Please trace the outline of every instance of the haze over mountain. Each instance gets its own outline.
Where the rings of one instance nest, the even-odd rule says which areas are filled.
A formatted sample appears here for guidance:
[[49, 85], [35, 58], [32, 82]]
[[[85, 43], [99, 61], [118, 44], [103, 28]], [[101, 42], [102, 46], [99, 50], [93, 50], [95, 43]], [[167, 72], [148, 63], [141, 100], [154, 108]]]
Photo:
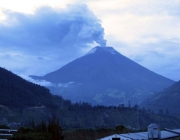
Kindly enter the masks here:
[[157, 74], [143, 67], [124, 56], [111, 47], [100, 47], [98, 46], [89, 51], [87, 54], [71, 62], [59, 69], [53, 72], [47, 74], [43, 76], [29, 76], [34, 79], [39, 80], [45, 80], [51, 82], [54, 86], [48, 87], [52, 93], [61, 95], [65, 98], [72, 100], [74, 102], [80, 101], [84, 101], [89, 102], [93, 104], [114, 105], [125, 103], [129, 101], [133, 104], [138, 104], [151, 95], [173, 84], [174, 81]]
[[146, 107], [144, 108], [150, 109], [156, 112], [160, 112], [165, 114], [169, 114], [167, 113], [174, 115], [180, 115], [180, 107], [179, 109], [180, 103], [180, 81], [177, 82], [171, 86], [156, 94], [146, 100], [142, 103], [142, 106]]

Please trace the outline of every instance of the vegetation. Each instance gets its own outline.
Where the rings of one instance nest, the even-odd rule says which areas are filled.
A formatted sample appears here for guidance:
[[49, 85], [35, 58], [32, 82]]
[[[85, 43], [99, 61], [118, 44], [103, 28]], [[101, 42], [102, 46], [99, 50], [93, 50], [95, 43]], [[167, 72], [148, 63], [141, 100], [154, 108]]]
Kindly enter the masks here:
[[[118, 124], [122, 124], [128, 128], [136, 130], [137, 129], [146, 129], [149, 124], [153, 123], [157, 123], [163, 128], [179, 128], [180, 124], [180, 118], [168, 115], [162, 112], [156, 113], [150, 110], [140, 109], [137, 105], [130, 107], [131, 106], [125, 107], [124, 105], [114, 106], [106, 106], [98, 105], [92, 106], [91, 104], [83, 102], [76, 103], [72, 103], [68, 100], [65, 100], [61, 97], [57, 96], [53, 96], [53, 103], [56, 107], [55, 108], [43, 107], [38, 107], [24, 108], [19, 111], [13, 110], [0, 115], [1, 117], [6, 119], [8, 123], [15, 122], [21, 123], [21, 126], [31, 126], [31, 122], [28, 121], [33, 119], [36, 124], [42, 121], [42, 120], [48, 123], [48, 120], [54, 118], [58, 118], [60, 125], [64, 130], [87, 129], [110, 128], [114, 128]], [[4, 110], [0, 110], [0, 112]]]
[[75, 129], [84, 128], [82, 129], [93, 128], [113, 128], [118, 124], [122, 124], [127, 127], [131, 129], [146, 129], [148, 125], [152, 123], [156, 123], [160, 125], [163, 129], [164, 127], [173, 128], [178, 128], [180, 125], [180, 119], [166, 114], [157, 114], [150, 110], [141, 109], [136, 105], [132, 107], [116, 106], [100, 106], [102, 105], [93, 106], [87, 103], [71, 103], [71, 102], [67, 100], [63, 102], [63, 107], [56, 111], [58, 118], [59, 116], [61, 126], [65, 129], [73, 128]]
[[0, 125], [0, 129], [8, 129], [10, 128], [6, 125]]
[[65, 140], [94, 140], [100, 138], [107, 137], [105, 136], [116, 134], [120, 134], [130, 132], [130, 130], [128, 130], [125, 126], [121, 125], [118, 125], [124, 129], [120, 129], [120, 130], [116, 128], [106, 128], [90, 129], [78, 129], [71, 131], [66, 131], [63, 133], [64, 139]]
[[79, 129], [66, 131], [62, 132], [62, 130], [58, 123], [58, 122], [52, 121], [51, 120], [47, 126], [46, 123], [42, 121], [41, 123], [34, 126], [34, 122], [32, 122], [32, 127], [25, 128], [23, 127], [19, 128], [18, 132], [14, 134], [12, 138], [9, 138], [9, 140], [92, 140], [104, 137], [108, 135], [126, 133], [130, 131], [125, 126], [121, 125], [117, 125], [116, 128], [108, 128], [90, 129]]
[[169, 114], [176, 116], [180, 116], [180, 107], [179, 109], [180, 102], [179, 104], [180, 98], [180, 81], [177, 82], [169, 87], [160, 92], [155, 94], [151, 97], [143, 102], [142, 105], [145, 106], [145, 107], [160, 113]]
[[0, 105], [3, 105], [9, 107], [9, 108], [22, 109], [29, 107], [36, 106], [43, 106], [54, 107], [54, 105], [52, 100], [52, 96], [47, 88], [34, 84], [23, 79], [9, 71], [6, 70], [2, 68], [0, 68]]
[[27, 127], [29, 128], [25, 128], [23, 127], [19, 128], [18, 132], [14, 134], [12, 138], [9, 138], [9, 140], [62, 140], [63, 138], [62, 134], [62, 130], [60, 126], [59, 125], [59, 121], [55, 120], [50, 120], [48, 126], [43, 120], [39, 125], [38, 123], [35, 127], [33, 120], [32, 122], [32, 126], [31, 128]]

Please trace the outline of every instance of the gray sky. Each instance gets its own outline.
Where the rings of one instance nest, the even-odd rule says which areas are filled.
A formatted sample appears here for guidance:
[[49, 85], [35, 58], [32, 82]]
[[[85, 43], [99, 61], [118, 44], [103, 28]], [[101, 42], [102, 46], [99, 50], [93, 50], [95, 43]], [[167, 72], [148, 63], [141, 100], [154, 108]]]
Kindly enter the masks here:
[[112, 0], [65, 0], [31, 0], [33, 1], [25, 0], [0, 0], [0, 67], [3, 67], [23, 77], [27, 77], [29, 75], [42, 75], [60, 68], [60, 67], [77, 58], [83, 55], [93, 47], [97, 46], [97, 44], [105, 45], [113, 47], [122, 54], [149, 69], [164, 76], [177, 81], [180, 80], [180, 9], [180, 0]]

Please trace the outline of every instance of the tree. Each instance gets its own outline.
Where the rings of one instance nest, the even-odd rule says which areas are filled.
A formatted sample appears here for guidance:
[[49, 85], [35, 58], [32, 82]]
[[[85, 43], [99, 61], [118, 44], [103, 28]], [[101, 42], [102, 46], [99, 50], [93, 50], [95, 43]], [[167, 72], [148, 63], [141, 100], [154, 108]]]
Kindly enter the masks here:
[[137, 110], [139, 109], [139, 106], [138, 105], [134, 105], [134, 109]]
[[55, 140], [59, 140], [63, 139], [62, 134], [62, 129], [59, 125], [59, 121], [57, 119], [55, 120], [49, 120], [48, 129], [48, 131], [51, 135], [52, 133], [52, 139]]
[[169, 111], [170, 110], [166, 109], [166, 115], [169, 115]]
[[128, 131], [128, 129], [123, 125], [116, 125], [116, 131], [119, 133], [124, 133]]
[[128, 108], [131, 108], [131, 104], [129, 99], [128, 104]]
[[159, 109], [159, 114], [162, 115], [164, 114], [163, 109]]

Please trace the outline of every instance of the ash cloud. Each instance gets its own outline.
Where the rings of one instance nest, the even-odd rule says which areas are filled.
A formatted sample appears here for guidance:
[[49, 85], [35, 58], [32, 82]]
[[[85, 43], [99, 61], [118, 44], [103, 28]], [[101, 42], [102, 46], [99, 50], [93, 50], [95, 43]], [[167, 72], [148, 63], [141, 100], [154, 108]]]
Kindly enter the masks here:
[[42, 7], [36, 10], [35, 13], [30, 15], [26, 14], [18, 13], [10, 11], [5, 11], [7, 19], [4, 24], [0, 24], [0, 39], [2, 40], [0, 43], [1, 46], [10, 46], [27, 47], [35, 49], [42, 46], [47, 47], [51, 46], [52, 47], [77, 47], [86, 45], [87, 43], [91, 43], [95, 42], [101, 45], [105, 45], [104, 30], [99, 19], [90, 11], [86, 5], [70, 5], [65, 9], [53, 9], [50, 7]]
[[[101, 25], [101, 21], [92, 13], [84, 3], [79, 5], [69, 5], [64, 9], [54, 9], [50, 7], [41, 7], [37, 9], [33, 14], [27, 14], [4, 10], [4, 14], [6, 15], [6, 20], [0, 22], [0, 50], [4, 50], [4, 53], [9, 54], [9, 49], [12, 54], [13, 51], [28, 55], [23, 61], [25, 63], [20, 62], [16, 59], [12, 58], [14, 66], [15, 64], [22, 65], [20, 70], [16, 67], [11, 67], [5, 59], [6, 63], [3, 63], [3, 59], [1, 59], [1, 54], [0, 57], [1, 67], [4, 67], [13, 71], [16, 70], [15, 73], [22, 72], [24, 68], [24, 72], [28, 70], [28, 74], [38, 74], [42, 75], [46, 73], [61, 67], [63, 65], [84, 54], [83, 50], [84, 51], [88, 50], [92, 47], [88, 44], [93, 44], [97, 43], [101, 46], [106, 46], [106, 41], [104, 38], [104, 29]], [[47, 62], [49, 67], [46, 69], [47, 65], [43, 65]], [[38, 67], [34, 67], [35, 64]], [[22, 69], [23, 65], [25, 67]]]

